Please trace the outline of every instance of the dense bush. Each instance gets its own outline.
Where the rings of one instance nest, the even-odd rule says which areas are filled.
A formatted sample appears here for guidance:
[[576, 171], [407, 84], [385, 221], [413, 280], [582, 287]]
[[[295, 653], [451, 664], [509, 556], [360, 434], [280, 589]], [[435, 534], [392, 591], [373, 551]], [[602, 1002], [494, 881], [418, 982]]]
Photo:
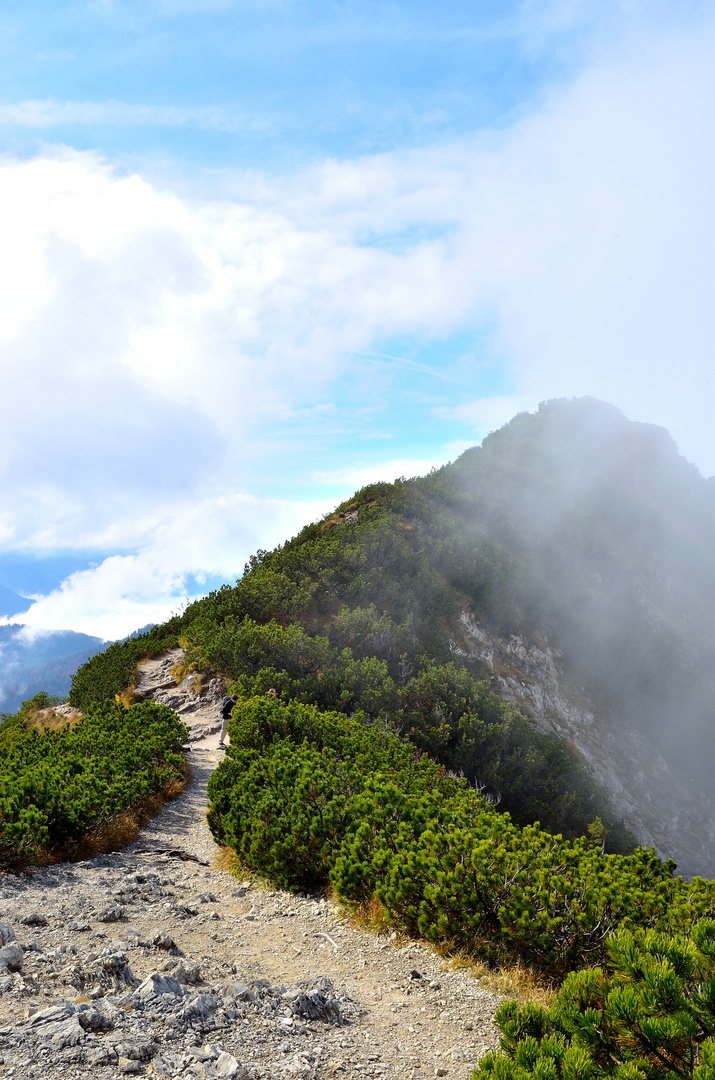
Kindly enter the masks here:
[[501, 1052], [485, 1055], [473, 1080], [594, 1080], [601, 1077], [617, 1077], [621, 1080], [712, 1080], [715, 1076], [715, 921], [705, 919], [695, 924], [688, 935], [669, 935], [649, 930], [621, 930], [611, 936], [607, 945], [610, 974], [596, 967], [568, 975], [551, 1009], [511, 1002], [500, 1006], [496, 1018], [502, 1031]]
[[[244, 696], [276, 687], [284, 698], [389, 722], [451, 770], [462, 771], [523, 825], [539, 819], [543, 827], [570, 837], [585, 835], [596, 818], [604, 823], [608, 851], [632, 851], [636, 841], [611, 810], [608, 797], [567, 744], [535, 731], [517, 709], [497, 699], [484, 679], [484, 669], [453, 646], [460, 633], [458, 615], [467, 608], [478, 611], [500, 632], [532, 625], [540, 604], [538, 590], [512, 553], [488, 536], [476, 535], [468, 520], [474, 507], [458, 482], [458, 473], [447, 468], [422, 480], [370, 485], [324, 523], [311, 525], [276, 551], [256, 553], [236, 587], [224, 587], [188, 607], [182, 616], [133, 640], [110, 647], [77, 672], [69, 700], [83, 709], [92, 701], [111, 700], [134, 681], [137, 662], [182, 642], [191, 661], [201, 669], [219, 671]], [[339, 526], [343, 512], [358, 510], [357, 523]]]
[[598, 845], [581, 838], [571, 843], [534, 825], [521, 829], [468, 786], [386, 727], [296, 703], [284, 704], [271, 697], [255, 697], [237, 704], [229, 729], [231, 744], [227, 757], [211, 778], [209, 823], [217, 840], [234, 848], [246, 864], [287, 889], [314, 889], [331, 883], [340, 897], [357, 903], [376, 898], [390, 916], [410, 931], [438, 942], [451, 941], [468, 950], [522, 957], [548, 971], [562, 974], [594, 959], [603, 959], [607, 934], [620, 926], [686, 929], [698, 918], [715, 914], [715, 884], [696, 879], [690, 886], [672, 875], [675, 866], [642, 849], [629, 856], [604, 854]]
[[[169, 708], [149, 701], [127, 709], [113, 702], [92, 707], [72, 728], [69, 723], [57, 730], [28, 728], [23, 710], [15, 716], [6, 717], [0, 729], [0, 864], [5, 866], [32, 860], [43, 854], [59, 853], [81, 842], [86, 835], [108, 823], [115, 815], [141, 805], [151, 796], [183, 780], [184, 760], [181, 749], [188, 730]], [[50, 703], [33, 699], [36, 706]]]
[[273, 619], [262, 625], [249, 617], [228, 617], [220, 628], [203, 619], [187, 627], [184, 640], [190, 662], [226, 673], [239, 695], [248, 696], [276, 688], [283, 698], [389, 723], [451, 770], [460, 772], [492, 794], [520, 825], [539, 820], [550, 830], [570, 836], [587, 834], [589, 825], [598, 817], [605, 822], [609, 850], [625, 852], [634, 848], [633, 838], [610, 811], [607, 799], [569, 748], [557, 738], [536, 732], [515, 707], [496, 698], [488, 683], [462, 663], [437, 663], [426, 656], [416, 657], [410, 674], [401, 679], [390, 672], [389, 655], [404, 630], [371, 609], [341, 609], [335, 623], [338, 634], [351, 634], [365, 655], [355, 657], [352, 649], [331, 644], [327, 637], [309, 633], [299, 624], [282, 625]]
[[182, 624], [181, 616], [175, 616], [166, 623], [153, 628], [148, 632], [121, 642], [116, 642], [87, 661], [74, 675], [68, 701], [76, 708], [85, 710], [94, 704], [113, 700], [135, 682], [137, 664], [144, 659], [158, 656], [179, 644], [178, 634]]
[[[78, 705], [111, 699], [131, 682], [137, 661], [183, 640], [195, 661], [233, 679], [240, 693], [261, 692], [273, 684], [287, 698], [389, 721], [447, 766], [480, 785], [521, 825], [539, 820], [545, 829], [571, 837], [585, 835], [597, 817], [605, 824], [608, 851], [631, 851], [635, 842], [612, 813], [608, 798], [568, 743], [536, 733], [515, 709], [491, 698], [483, 677], [494, 674], [466, 655], [476, 649], [458, 616], [468, 610], [490, 635], [518, 634], [528, 644], [561, 649], [575, 685], [583, 686], [603, 716], [624, 717], [651, 743], [657, 742], [675, 768], [687, 759], [686, 781], [708, 785], [712, 771], [712, 614], [705, 600], [715, 573], [710, 534], [713, 517], [705, 493], [673, 449], [597, 402], [548, 403], [534, 416], [522, 415], [454, 463], [423, 478], [369, 485], [320, 523], [312, 524], [272, 552], [259, 551], [249, 562], [242, 579], [189, 606], [182, 616], [144, 637], [101, 654], [77, 674], [70, 699]], [[651, 618], [673, 573], [692, 639], [689, 645], [667, 617]], [[672, 716], [687, 718], [689, 738], [670, 738]], [[683, 538], [670, 505], [679, 505], [693, 526]]]

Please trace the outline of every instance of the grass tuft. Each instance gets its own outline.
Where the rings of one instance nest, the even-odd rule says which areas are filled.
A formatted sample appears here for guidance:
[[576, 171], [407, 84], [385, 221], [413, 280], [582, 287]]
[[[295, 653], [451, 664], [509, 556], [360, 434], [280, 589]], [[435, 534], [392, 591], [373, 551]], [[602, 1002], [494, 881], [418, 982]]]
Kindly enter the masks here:
[[355, 905], [339, 900], [333, 893], [333, 898], [354, 925], [382, 936], [388, 935], [399, 943], [417, 942], [423, 947], [445, 959], [450, 967], [468, 972], [486, 989], [497, 996], [516, 1000], [523, 1004], [527, 1000], [547, 1007], [554, 1001], [559, 986], [553, 979], [545, 977], [519, 960], [515, 960], [496, 964], [479, 957], [477, 944], [471, 953], [454, 943], [448, 941], [436, 946], [423, 938], [410, 936], [398, 923], [391, 919], [387, 911], [376, 898]]
[[84, 714], [74, 708], [70, 713], [58, 712], [54, 706], [48, 708], [32, 708], [23, 715], [23, 722], [26, 730], [36, 729], [40, 732], [51, 730], [56, 731], [68, 724], [72, 729]]

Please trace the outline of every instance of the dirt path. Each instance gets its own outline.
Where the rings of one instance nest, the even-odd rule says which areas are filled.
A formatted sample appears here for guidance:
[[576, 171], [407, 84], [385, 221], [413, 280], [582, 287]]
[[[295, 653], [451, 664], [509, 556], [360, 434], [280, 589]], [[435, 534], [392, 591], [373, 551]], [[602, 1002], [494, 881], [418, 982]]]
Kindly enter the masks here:
[[[118, 1077], [132, 1073], [176, 1077], [314, 1078], [351, 1077], [411, 1078], [440, 1076], [468, 1080], [480, 1056], [498, 1041], [492, 1019], [497, 1000], [465, 971], [452, 970], [426, 946], [392, 937], [380, 937], [354, 927], [337, 906], [321, 898], [298, 897], [239, 881], [215, 866], [217, 850], [205, 822], [206, 784], [222, 755], [217, 748], [219, 685], [192, 700], [190, 689], [170, 686], [166, 659], [148, 664], [138, 689], [167, 698], [192, 728], [191, 781], [183, 794], [160, 812], [125, 850], [87, 863], [54, 867], [29, 876], [2, 875], [0, 886], [2, 918], [11, 924], [26, 949], [24, 971], [0, 977], [0, 1053], [5, 1061], [0, 1076], [31, 1078]], [[61, 1002], [94, 1002], [99, 1019], [71, 1046], [51, 1027], [50, 1037], [33, 1035], [31, 1019], [18, 1026], [25, 1013]], [[181, 984], [143, 1000], [138, 981], [162, 971], [173, 972]], [[295, 1008], [297, 988], [328, 1004], [316, 1018]], [[122, 974], [117, 956], [123, 956], [130, 975]], [[21, 925], [28, 915], [38, 915], [34, 925]]]

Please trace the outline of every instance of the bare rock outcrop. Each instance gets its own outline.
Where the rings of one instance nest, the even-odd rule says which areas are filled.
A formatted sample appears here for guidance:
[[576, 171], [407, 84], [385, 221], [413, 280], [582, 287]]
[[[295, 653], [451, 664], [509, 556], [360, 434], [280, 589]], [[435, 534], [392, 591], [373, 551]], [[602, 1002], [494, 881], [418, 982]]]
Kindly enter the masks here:
[[715, 876], [715, 802], [700, 793], [685, 789], [665, 758], [622, 716], [601, 716], [582, 688], [572, 683], [565, 670], [561, 654], [547, 640], [537, 645], [517, 636], [502, 638], [492, 633], [469, 612], [461, 613], [461, 628], [470, 645], [468, 653], [485, 663], [499, 696], [518, 704], [538, 730], [565, 738], [591, 769], [595, 777], [611, 792], [614, 808], [644, 847], [654, 846], [661, 857], [674, 859], [683, 875]]

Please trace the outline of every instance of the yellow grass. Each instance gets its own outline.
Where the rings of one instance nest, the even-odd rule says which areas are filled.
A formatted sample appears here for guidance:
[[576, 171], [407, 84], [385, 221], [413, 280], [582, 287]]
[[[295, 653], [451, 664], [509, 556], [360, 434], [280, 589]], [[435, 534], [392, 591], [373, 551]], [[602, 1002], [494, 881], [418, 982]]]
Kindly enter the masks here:
[[175, 663], [171, 668], [170, 671], [171, 676], [175, 679], [177, 685], [182, 682], [185, 677], [190, 673], [191, 667], [185, 658], [183, 658]]
[[115, 701], [120, 704], [122, 704], [125, 708], [129, 708], [136, 703], [136, 698], [135, 694], [136, 686], [136, 682], [120, 693], [115, 695]]
[[422, 938], [413, 938], [398, 924], [391, 920], [385, 908], [377, 899], [373, 898], [363, 904], [349, 905], [338, 901], [351, 922], [355, 925], [379, 935], [389, 935], [393, 940], [404, 943], [415, 940], [447, 960], [450, 966], [469, 972], [483, 987], [496, 995], [523, 1003], [529, 1001], [548, 1007], [553, 1002], [559, 987], [554, 981], [539, 974], [519, 960], [506, 961], [494, 966], [478, 956], [478, 942], [472, 953], [449, 942], [435, 945]]
[[41, 732], [48, 730], [59, 730], [68, 724], [72, 729], [83, 714], [78, 710], [74, 710], [69, 714], [59, 713], [53, 707], [41, 709], [37, 708], [29, 710], [23, 718], [23, 722], [27, 730], [35, 729]]
[[214, 864], [216, 868], [225, 872], [242, 883], [247, 883], [256, 888], [273, 891], [276, 887], [245, 866], [237, 854], [231, 848], [221, 847], [216, 856]]
[[511, 1000], [517, 1000], [521, 1005], [527, 1001], [547, 1007], [552, 1004], [558, 991], [558, 986], [553, 980], [544, 978], [519, 961], [504, 964], [495, 970], [487, 964], [472, 956], [459, 953], [449, 957], [449, 966], [462, 970], [466, 970], [474, 977], [478, 979], [481, 986], [495, 994]]

